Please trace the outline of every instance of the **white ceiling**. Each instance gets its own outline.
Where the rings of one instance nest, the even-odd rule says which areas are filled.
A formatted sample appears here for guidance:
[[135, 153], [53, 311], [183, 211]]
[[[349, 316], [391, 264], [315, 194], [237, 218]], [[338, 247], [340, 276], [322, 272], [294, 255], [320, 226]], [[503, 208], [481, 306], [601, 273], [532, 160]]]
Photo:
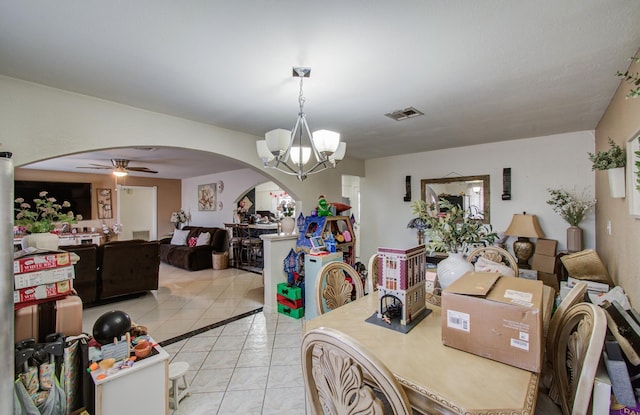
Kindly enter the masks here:
[[[625, 70], [640, 44], [640, 2], [615, 0], [468, 0], [356, 0], [344, 1], [226, 0], [176, 1], [164, 0], [110, 1], [88, 0], [6, 0], [0, 6], [0, 74], [260, 136], [274, 128], [292, 128], [297, 112], [298, 80], [291, 76], [291, 66], [311, 66], [311, 77], [304, 80], [305, 110], [312, 129], [338, 130], [347, 144], [347, 156], [361, 159], [584, 130], [595, 128], [618, 85], [617, 70]], [[106, 152], [84, 156], [86, 162], [103, 163], [114, 157], [131, 158], [132, 164], [158, 169], [153, 159], [180, 159], [188, 155], [155, 151], [142, 156], [134, 151], [119, 156]], [[397, 123], [383, 115], [411, 105], [426, 115]], [[160, 173], [185, 177], [216, 172], [209, 155], [203, 160], [204, 171]], [[79, 162], [76, 155], [67, 168], [76, 168]]]

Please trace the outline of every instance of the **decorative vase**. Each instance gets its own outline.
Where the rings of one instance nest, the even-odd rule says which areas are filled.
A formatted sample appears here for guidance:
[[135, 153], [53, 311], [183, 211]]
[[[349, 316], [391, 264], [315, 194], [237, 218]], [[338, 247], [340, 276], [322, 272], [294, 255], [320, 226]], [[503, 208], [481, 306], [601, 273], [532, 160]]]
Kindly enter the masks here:
[[464, 259], [463, 253], [449, 253], [448, 257], [438, 263], [436, 272], [441, 289], [444, 290], [452, 283], [464, 274], [474, 270], [474, 266]]
[[607, 169], [608, 175], [610, 194], [612, 198], [625, 198], [625, 167], [618, 167], [620, 168]]
[[567, 230], [567, 251], [572, 252], [577, 252], [582, 250], [583, 231], [580, 227], [576, 226], [570, 226]]
[[21, 243], [23, 249], [31, 247], [40, 249], [51, 250], [58, 250], [59, 244], [59, 238], [57, 234], [51, 233], [32, 233], [34, 234], [29, 234], [23, 237]]
[[296, 222], [293, 218], [289, 216], [285, 216], [281, 221], [281, 225], [283, 233], [286, 235], [291, 235], [293, 232], [296, 226]]

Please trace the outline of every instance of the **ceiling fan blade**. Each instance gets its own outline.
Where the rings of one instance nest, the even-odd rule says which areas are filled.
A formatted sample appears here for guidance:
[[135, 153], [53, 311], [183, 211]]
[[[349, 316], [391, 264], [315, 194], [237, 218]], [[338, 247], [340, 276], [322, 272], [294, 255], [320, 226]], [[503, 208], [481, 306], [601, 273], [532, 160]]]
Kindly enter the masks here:
[[141, 172], [146, 173], [159, 173], [146, 167], [127, 167], [124, 169], [131, 171]]
[[110, 166], [106, 166], [90, 163], [93, 165], [89, 166], [78, 166], [75, 168], [92, 169], [112, 169], [114, 168]]

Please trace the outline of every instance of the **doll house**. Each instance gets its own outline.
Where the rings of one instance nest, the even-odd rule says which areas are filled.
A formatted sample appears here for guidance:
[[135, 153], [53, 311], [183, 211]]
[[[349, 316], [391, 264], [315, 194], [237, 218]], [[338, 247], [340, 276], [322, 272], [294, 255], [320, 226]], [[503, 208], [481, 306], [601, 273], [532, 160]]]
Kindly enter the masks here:
[[379, 303], [377, 317], [383, 319], [388, 322], [399, 319], [401, 325], [406, 325], [426, 311], [425, 298], [426, 247], [422, 245], [407, 249], [378, 248], [378, 267], [379, 271], [377, 284]]

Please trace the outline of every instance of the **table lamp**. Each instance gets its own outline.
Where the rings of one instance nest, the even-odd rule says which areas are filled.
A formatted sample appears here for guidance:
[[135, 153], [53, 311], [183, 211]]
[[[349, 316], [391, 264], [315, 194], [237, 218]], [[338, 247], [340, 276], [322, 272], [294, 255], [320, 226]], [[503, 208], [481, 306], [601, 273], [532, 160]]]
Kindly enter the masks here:
[[507, 236], [516, 236], [518, 239], [513, 244], [513, 250], [518, 262], [518, 267], [524, 269], [530, 269], [531, 267], [528, 262], [534, 251], [534, 245], [528, 238], [540, 238], [545, 236], [541, 229], [536, 216], [527, 214], [524, 211], [523, 214], [514, 214], [511, 222], [505, 233]]

